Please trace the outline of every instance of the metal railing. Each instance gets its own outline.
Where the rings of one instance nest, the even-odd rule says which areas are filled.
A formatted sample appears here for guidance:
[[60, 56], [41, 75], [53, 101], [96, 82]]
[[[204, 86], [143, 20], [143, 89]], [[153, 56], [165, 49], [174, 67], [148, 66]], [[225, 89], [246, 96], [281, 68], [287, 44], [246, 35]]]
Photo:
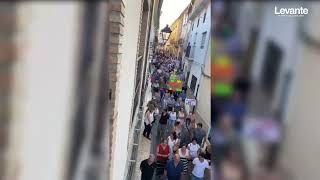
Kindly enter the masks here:
[[137, 59], [136, 77], [135, 84], [135, 91], [133, 103], [133, 111], [131, 121], [132, 123], [134, 120], [134, 116], [136, 112], [138, 105], [139, 107], [139, 102], [141, 94], [140, 95], [141, 85], [141, 81], [142, 65], [143, 65], [142, 60], [143, 60], [142, 57], [144, 56], [139, 56]]
[[137, 161], [139, 145], [140, 137], [141, 128], [142, 118], [143, 112], [141, 108], [140, 109], [137, 115], [138, 120], [134, 128], [132, 152], [131, 155], [129, 162], [128, 173], [126, 179], [127, 180], [134, 180], [136, 167], [137, 163], [136, 161]]

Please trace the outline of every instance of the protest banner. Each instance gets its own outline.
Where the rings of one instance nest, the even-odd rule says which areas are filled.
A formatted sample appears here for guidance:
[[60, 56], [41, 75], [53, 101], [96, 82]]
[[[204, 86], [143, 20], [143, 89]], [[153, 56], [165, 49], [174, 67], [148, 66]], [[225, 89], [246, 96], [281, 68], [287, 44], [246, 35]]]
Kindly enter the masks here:
[[185, 101], [186, 105], [192, 106], [196, 106], [196, 99], [190, 99], [186, 98]]

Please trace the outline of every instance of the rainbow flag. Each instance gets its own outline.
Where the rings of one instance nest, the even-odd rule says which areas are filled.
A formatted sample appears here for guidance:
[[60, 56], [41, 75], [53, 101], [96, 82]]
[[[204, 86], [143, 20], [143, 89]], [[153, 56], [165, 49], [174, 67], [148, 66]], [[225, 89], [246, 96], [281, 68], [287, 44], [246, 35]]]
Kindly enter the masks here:
[[171, 90], [175, 92], [182, 92], [182, 87], [183, 85], [182, 81], [178, 80], [172, 80], [170, 79], [168, 83], [168, 87], [170, 91]]

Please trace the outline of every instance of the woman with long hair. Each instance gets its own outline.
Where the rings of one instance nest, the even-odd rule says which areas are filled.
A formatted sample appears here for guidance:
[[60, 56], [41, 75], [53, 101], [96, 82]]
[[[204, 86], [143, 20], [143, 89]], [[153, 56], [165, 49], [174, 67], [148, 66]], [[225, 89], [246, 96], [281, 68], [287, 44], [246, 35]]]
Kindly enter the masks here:
[[150, 140], [150, 136], [152, 125], [151, 125], [153, 121], [153, 113], [151, 109], [152, 108], [147, 108], [146, 113], [145, 111], [144, 122], [145, 127], [143, 132], [143, 136]]

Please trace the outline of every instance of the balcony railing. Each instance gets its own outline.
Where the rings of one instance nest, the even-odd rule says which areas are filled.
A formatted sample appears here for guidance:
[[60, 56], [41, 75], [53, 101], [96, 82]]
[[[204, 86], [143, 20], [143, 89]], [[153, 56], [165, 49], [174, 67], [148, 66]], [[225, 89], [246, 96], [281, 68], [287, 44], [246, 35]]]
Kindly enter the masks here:
[[143, 111], [141, 110], [140, 110], [137, 116], [138, 120], [136, 126], [134, 127], [133, 142], [132, 147], [131, 154], [128, 166], [128, 171], [127, 175], [126, 180], [130, 180], [134, 179], [135, 175], [136, 168], [137, 164], [138, 151], [139, 147], [140, 135], [141, 130], [142, 120]]
[[139, 99], [141, 98], [138, 98], [142, 95], [140, 94], [141, 84], [141, 73], [143, 73], [142, 70], [143, 63], [142, 62], [143, 58], [142, 57], [144, 56], [139, 56], [137, 60], [136, 76], [135, 85], [134, 97], [133, 104], [133, 111], [131, 120], [133, 123], [135, 112], [136, 114], [137, 106], [139, 106]]

